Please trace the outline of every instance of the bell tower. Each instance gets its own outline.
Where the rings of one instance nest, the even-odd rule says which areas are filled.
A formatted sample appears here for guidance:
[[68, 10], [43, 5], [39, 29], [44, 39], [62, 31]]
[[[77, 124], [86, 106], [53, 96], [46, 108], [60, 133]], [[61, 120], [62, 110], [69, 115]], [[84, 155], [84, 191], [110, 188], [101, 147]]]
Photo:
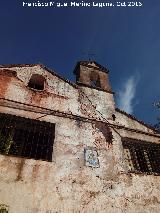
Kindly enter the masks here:
[[109, 71], [104, 67], [94, 61], [82, 61], [78, 62], [74, 70], [74, 74], [76, 75], [76, 82], [79, 87], [79, 91], [80, 93], [79, 97], [80, 105], [81, 113], [86, 116], [93, 117], [100, 119], [108, 119], [113, 120], [113, 116], [115, 113], [115, 104], [112, 90], [110, 84], [108, 75]]
[[94, 61], [81, 61], [79, 62], [78, 62], [74, 70], [74, 74], [76, 75], [76, 80], [77, 84], [93, 88], [100, 90], [102, 90], [108, 92], [112, 92], [108, 76], [109, 71], [104, 67], [100, 65]]

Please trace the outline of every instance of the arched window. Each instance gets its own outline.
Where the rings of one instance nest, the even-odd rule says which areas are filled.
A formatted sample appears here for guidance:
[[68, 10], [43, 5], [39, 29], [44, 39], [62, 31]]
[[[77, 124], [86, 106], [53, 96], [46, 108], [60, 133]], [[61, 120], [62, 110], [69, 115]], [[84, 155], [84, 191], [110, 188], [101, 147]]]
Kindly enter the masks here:
[[37, 90], [44, 90], [44, 88], [45, 78], [41, 75], [37, 74], [33, 74], [30, 79], [28, 85], [29, 87]]
[[90, 86], [95, 87], [99, 87], [100, 89], [100, 79], [97, 73], [93, 72], [91, 72], [90, 79]]
[[91, 83], [90, 83], [92, 87], [96, 87], [97, 85], [97, 81], [95, 80], [91, 80]]

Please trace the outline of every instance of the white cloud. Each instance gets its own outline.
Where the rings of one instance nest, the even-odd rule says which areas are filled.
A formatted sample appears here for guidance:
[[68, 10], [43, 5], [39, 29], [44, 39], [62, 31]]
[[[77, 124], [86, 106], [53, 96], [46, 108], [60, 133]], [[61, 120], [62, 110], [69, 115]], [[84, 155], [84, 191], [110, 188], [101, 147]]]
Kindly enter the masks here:
[[135, 97], [137, 84], [138, 82], [138, 78], [135, 77], [137, 76], [130, 76], [124, 83], [121, 90], [118, 93], [118, 107], [128, 113], [132, 114], [133, 112], [134, 106], [133, 101]]

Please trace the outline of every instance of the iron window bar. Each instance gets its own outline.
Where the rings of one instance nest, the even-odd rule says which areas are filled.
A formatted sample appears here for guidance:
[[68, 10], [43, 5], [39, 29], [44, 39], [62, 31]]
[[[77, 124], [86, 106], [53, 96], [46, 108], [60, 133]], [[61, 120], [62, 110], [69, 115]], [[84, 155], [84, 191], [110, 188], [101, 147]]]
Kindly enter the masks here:
[[0, 154], [17, 156], [20, 157], [36, 159], [37, 160], [52, 161], [53, 144], [55, 135], [54, 136], [55, 129], [55, 125], [51, 123], [42, 121], [34, 120], [28, 118], [20, 117], [13, 115], [6, 114], [0, 113]]
[[128, 168], [129, 172], [141, 173], [154, 174], [152, 173], [159, 174], [160, 174], [160, 144], [149, 142], [133, 139], [127, 138], [123, 138], [122, 142], [124, 150], [124, 156], [126, 164]]

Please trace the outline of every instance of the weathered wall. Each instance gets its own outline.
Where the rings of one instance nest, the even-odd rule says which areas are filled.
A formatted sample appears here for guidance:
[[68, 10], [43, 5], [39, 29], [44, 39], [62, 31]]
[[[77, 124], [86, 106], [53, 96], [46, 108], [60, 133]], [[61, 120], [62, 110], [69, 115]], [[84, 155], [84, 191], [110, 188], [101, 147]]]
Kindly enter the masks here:
[[[55, 124], [55, 138], [53, 148], [53, 162], [48, 162], [37, 160], [0, 155], [0, 204], [4, 204], [8, 206], [10, 213], [34, 213], [77, 212], [114, 213], [159, 213], [160, 209], [160, 180], [159, 176], [140, 174], [131, 174], [127, 173], [126, 166], [124, 162], [121, 137], [128, 137], [141, 139], [153, 142], [160, 143], [160, 138], [155, 136], [134, 132], [124, 129], [119, 129], [115, 127], [110, 127], [105, 123], [88, 120], [83, 120], [52, 115], [47, 115], [39, 119], [50, 122]], [[79, 89], [48, 73], [37, 67], [14, 68], [17, 72], [18, 79], [13, 76], [6, 80], [7, 85], [1, 86], [0, 95], [8, 99], [14, 100], [34, 105], [38, 104], [43, 107], [61, 110], [68, 113], [71, 112], [77, 115], [104, 120], [103, 118], [109, 118], [111, 123], [111, 116], [114, 111], [114, 101], [110, 94], [105, 96], [103, 92], [98, 92], [89, 88], [81, 88], [95, 107], [91, 106], [86, 97], [80, 95]], [[40, 72], [47, 77], [47, 84], [45, 98], [38, 99], [41, 92], [31, 91], [26, 86], [28, 82], [31, 72]], [[25, 111], [25, 106], [19, 110], [8, 106], [0, 106], [0, 112], [12, 114], [34, 119], [41, 117], [42, 113]], [[86, 165], [84, 154], [86, 148], [94, 148], [98, 153], [99, 167], [90, 167]], [[121, 120], [121, 124], [131, 128], [135, 128], [135, 122], [128, 118], [127, 122], [122, 114]], [[137, 124], [139, 129], [148, 132], [141, 124]], [[112, 121], [112, 124], [118, 124], [117, 121]], [[1, 84], [5, 81], [1, 76]], [[48, 85], [53, 85], [51, 89]], [[111, 132], [113, 137], [111, 141]], [[121, 115], [117, 115], [116, 119]], [[100, 111], [100, 114], [96, 111]]]
[[89, 63], [88, 66], [80, 65], [77, 71], [75, 72], [77, 72], [77, 76], [78, 76], [77, 82], [84, 84], [88, 86], [91, 86], [91, 82], [92, 80], [96, 80], [97, 81], [98, 79], [98, 85], [101, 89], [106, 91], [111, 92], [111, 88], [108, 77], [108, 73], [104, 72], [105, 71], [100, 71], [98, 67], [93, 63]]
[[[85, 117], [91, 117], [108, 119], [112, 119], [112, 115], [115, 110], [114, 102], [112, 93], [107, 93], [103, 91], [99, 91], [95, 89], [73, 85], [70, 84], [59, 78], [55, 75], [50, 73], [43, 68], [39, 64], [34, 66], [18, 67], [7, 68], [8, 71], [12, 72], [16, 72], [16, 76], [12, 76], [8, 74], [4, 75], [3, 68], [0, 69], [0, 85], [1, 83], [0, 97], [4, 97], [7, 99], [17, 101], [19, 102], [54, 110], [58, 110], [62, 112], [78, 115]], [[46, 81], [44, 91], [37, 91], [28, 87], [28, 83], [30, 78], [31, 78], [32, 74], [39, 74], [45, 77]]]
[[126, 127], [131, 128], [135, 130], [139, 130], [149, 133], [155, 133], [155, 131], [142, 123], [137, 121], [137, 120], [132, 119], [131, 117], [126, 115], [128, 113], [123, 113], [122, 111], [122, 113], [117, 110], [115, 110], [115, 118], [116, 116], [115, 123], [116, 121], [117, 125], [121, 125]]
[[112, 120], [112, 114], [116, 113], [115, 112], [115, 107], [114, 103], [113, 94], [104, 92], [105, 91], [98, 91], [98, 90], [85, 87], [80, 87], [79, 92], [79, 102], [81, 111], [81, 115], [85, 116], [86, 117], [94, 118], [102, 120], [106, 121], [105, 120], [107, 119]]
[[[5, 77], [2, 73], [0, 76], [0, 85], [1, 83], [0, 97], [4, 97], [11, 100], [18, 101], [24, 103], [42, 107], [61, 111], [66, 112], [71, 112], [77, 114], [78, 112], [78, 90], [68, 83], [54, 75], [53, 75], [47, 71], [39, 65], [35, 66], [23, 67], [18, 67], [8, 68], [8, 70], [14, 70], [17, 74], [16, 78], [12, 76], [12, 77], [5, 75]], [[27, 85], [32, 74], [39, 74], [45, 77], [46, 81], [45, 86], [45, 90], [43, 91], [37, 91], [28, 87]], [[0, 69], [1, 74], [4, 69]]]

